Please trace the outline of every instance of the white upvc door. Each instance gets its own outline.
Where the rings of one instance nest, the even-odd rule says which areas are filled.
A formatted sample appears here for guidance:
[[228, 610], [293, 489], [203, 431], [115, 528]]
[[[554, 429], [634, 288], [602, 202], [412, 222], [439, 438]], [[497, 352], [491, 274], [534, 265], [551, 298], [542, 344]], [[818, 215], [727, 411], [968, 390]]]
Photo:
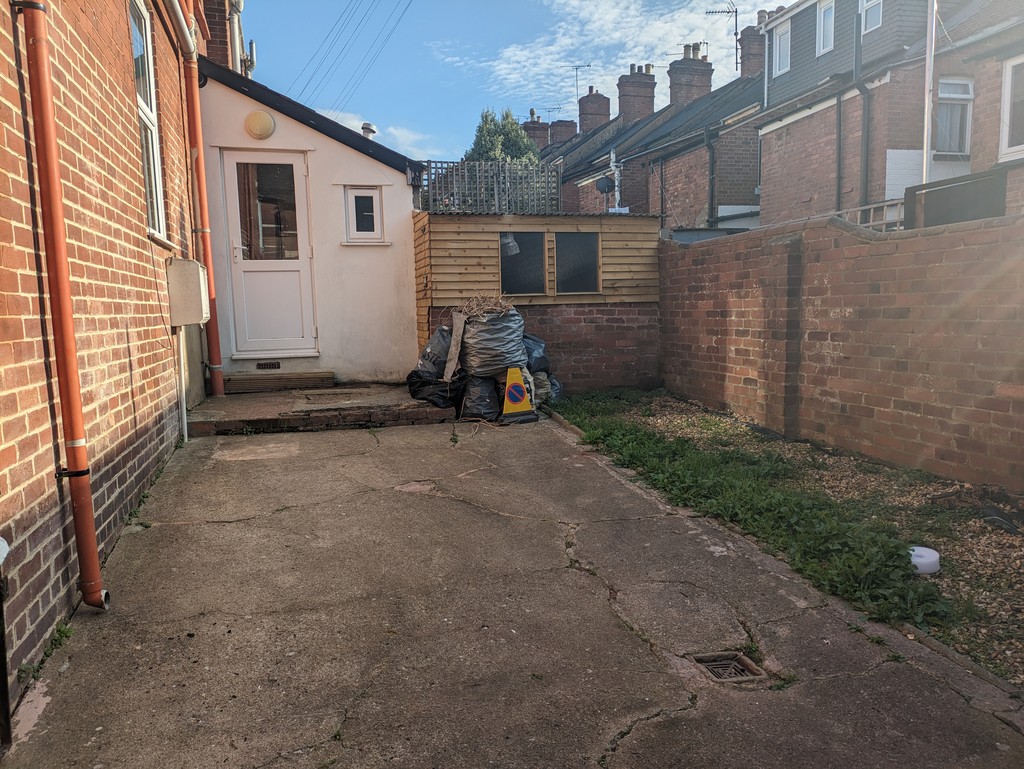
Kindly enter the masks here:
[[300, 153], [270, 152], [224, 152], [224, 171], [228, 224], [234, 325], [235, 357], [261, 357], [265, 355], [315, 356], [317, 349], [312, 280], [312, 251], [310, 246], [305, 156]]

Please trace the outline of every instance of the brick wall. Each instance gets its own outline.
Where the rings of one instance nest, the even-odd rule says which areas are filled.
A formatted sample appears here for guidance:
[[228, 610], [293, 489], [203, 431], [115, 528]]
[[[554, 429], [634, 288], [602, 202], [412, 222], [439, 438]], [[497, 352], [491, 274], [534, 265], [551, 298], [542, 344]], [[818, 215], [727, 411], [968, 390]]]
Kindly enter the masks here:
[[797, 438], [816, 440], [898, 464], [969, 481], [997, 483], [1024, 490], [1024, 326], [1019, 300], [1024, 286], [1024, 217], [1007, 217], [883, 235], [869, 234], [833, 219], [782, 225], [687, 247], [663, 243], [660, 369], [667, 388]]
[[[708, 208], [708, 152], [702, 147], [685, 154], [666, 159], [662, 170], [661, 163], [656, 164], [648, 177], [649, 196], [654, 211], [662, 211], [662, 195], [664, 200], [664, 219], [666, 228], [707, 228]], [[662, 177], [665, 181], [662, 190]]]
[[[191, 223], [183, 98], [173, 44], [159, 18], [153, 23], [168, 237], [176, 246], [168, 249], [148, 239], [137, 112], [126, 4], [120, 0], [66, 0], [50, 5], [48, 16], [70, 267], [86, 431], [88, 437], [101, 557], [109, 553], [124, 516], [135, 506], [157, 468], [172, 450], [178, 434], [174, 359], [178, 339], [168, 329], [165, 259], [186, 254]], [[3, 569], [11, 590], [5, 607], [10, 671], [38, 660], [56, 622], [68, 616], [76, 600], [77, 563], [73, 543], [70, 506], [64, 488], [54, 480], [62, 436], [48, 316], [41, 239], [36, 217], [34, 180], [26, 159], [32, 152], [30, 128], [20, 103], [19, 87], [27, 87], [24, 32], [5, 5], [0, 32], [0, 54], [7, 87], [0, 93], [5, 140], [0, 150], [0, 187], [3, 191], [0, 246], [0, 533], [13, 547]], [[9, 682], [17, 695], [18, 685], [13, 674]]]
[[[526, 331], [545, 340], [553, 373], [568, 391], [582, 391], [616, 386], [651, 387], [658, 385], [658, 361], [659, 311], [656, 303], [625, 303], [610, 305], [577, 305], [521, 306], [517, 308], [524, 317]], [[430, 309], [430, 324], [431, 334], [441, 324], [450, 324], [451, 308], [435, 308]]]
[[228, 17], [228, 0], [204, 0], [203, 7], [211, 37], [206, 43], [208, 58], [225, 67], [230, 67], [231, 56]]

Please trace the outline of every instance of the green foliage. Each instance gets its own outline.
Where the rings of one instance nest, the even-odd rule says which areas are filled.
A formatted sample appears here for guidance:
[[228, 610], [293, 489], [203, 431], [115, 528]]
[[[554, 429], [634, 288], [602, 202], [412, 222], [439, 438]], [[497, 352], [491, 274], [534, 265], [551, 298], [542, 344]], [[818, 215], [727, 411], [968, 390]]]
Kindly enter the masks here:
[[66, 622], [58, 622], [54, 630], [54, 634], [44, 649], [42, 658], [37, 664], [24, 663], [18, 666], [18, 681], [39, 679], [44, 664], [73, 634], [73, 629]]
[[624, 466], [634, 469], [643, 480], [664, 493], [671, 504], [691, 507], [701, 513], [732, 522], [758, 538], [769, 549], [786, 557], [790, 565], [821, 589], [844, 598], [876, 620], [892, 622], [907, 621], [920, 626], [943, 623], [950, 617], [950, 606], [933, 584], [916, 578], [906, 547], [887, 523], [869, 519], [820, 494], [787, 486], [784, 481], [798, 473], [790, 461], [772, 451], [755, 454], [734, 447], [703, 451], [686, 439], [668, 439], [623, 417], [625, 413], [649, 401], [652, 396], [634, 391], [610, 391], [572, 397], [556, 406], [563, 415], [583, 430], [586, 442], [600, 446]]
[[502, 112], [500, 121], [493, 109], [485, 109], [481, 114], [480, 122], [477, 127], [473, 143], [462, 160], [468, 161], [485, 161], [517, 159], [526, 160], [536, 160], [538, 156], [536, 147], [516, 120], [511, 110], [507, 108]]

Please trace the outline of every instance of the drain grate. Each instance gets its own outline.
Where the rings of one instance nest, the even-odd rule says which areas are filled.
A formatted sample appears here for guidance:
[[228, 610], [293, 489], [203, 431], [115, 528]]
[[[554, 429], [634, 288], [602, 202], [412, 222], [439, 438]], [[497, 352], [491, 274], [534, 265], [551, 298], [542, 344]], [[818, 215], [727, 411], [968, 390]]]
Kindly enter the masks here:
[[734, 651], [694, 655], [693, 660], [706, 669], [715, 681], [747, 680], [765, 677], [766, 673], [762, 670], [752, 661], [743, 654]]

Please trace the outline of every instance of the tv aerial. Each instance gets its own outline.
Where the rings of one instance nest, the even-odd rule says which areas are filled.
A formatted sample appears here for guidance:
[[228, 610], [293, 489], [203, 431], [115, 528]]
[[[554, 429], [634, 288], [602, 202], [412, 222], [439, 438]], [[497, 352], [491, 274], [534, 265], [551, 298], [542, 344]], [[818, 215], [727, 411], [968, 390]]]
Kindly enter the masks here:
[[709, 10], [704, 13], [707, 15], [721, 15], [732, 16], [734, 22], [735, 54], [735, 67], [738, 72], [740, 64], [740, 42], [738, 26], [738, 9], [734, 2], [730, 1], [726, 9]]

